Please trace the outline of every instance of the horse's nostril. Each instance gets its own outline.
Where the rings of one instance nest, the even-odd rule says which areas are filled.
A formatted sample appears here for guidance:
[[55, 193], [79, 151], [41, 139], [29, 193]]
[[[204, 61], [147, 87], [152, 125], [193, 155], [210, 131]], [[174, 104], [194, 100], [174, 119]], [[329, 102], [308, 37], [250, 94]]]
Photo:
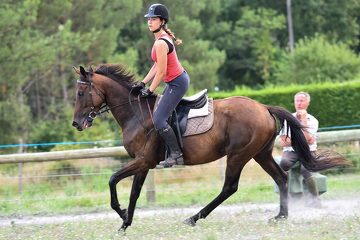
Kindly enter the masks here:
[[74, 121], [73, 120], [72, 126], [74, 127], [78, 127], [78, 123]]

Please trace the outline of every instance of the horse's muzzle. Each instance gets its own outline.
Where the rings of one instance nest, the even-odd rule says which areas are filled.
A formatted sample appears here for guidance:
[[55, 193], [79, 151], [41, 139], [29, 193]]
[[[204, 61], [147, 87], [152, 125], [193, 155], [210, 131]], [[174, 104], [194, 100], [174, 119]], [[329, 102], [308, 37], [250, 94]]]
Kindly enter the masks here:
[[80, 126], [77, 122], [73, 121], [72, 126], [76, 128], [78, 131], [82, 131], [83, 130], [81, 126], [81, 124]]

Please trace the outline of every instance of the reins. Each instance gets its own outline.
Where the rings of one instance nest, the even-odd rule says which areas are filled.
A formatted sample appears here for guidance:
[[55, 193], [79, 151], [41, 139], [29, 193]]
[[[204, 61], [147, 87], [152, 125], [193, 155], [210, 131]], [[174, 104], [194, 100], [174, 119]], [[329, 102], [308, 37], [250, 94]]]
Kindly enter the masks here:
[[[128, 96], [128, 100], [131, 110], [132, 111], [134, 115], [137, 119], [141, 126], [149, 133], [146, 134], [149, 134], [152, 130], [153, 129], [152, 127], [149, 131], [148, 128], [143, 124], [145, 121], [145, 119], [141, 105], [141, 100], [140, 93], [137, 97], [138, 104], [142, 118], [142, 120], [138, 117], [134, 109], [132, 104], [131, 97], [133, 89], [131, 89]], [[149, 112], [150, 117], [153, 124], [153, 119], [152, 114], [149, 103], [147, 97], [146, 100]]]

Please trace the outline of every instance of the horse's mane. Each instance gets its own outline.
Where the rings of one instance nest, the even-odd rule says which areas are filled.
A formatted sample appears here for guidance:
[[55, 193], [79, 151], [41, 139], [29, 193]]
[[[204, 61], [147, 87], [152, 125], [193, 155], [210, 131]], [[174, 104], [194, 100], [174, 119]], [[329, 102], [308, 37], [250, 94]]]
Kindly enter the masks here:
[[102, 64], [98, 66], [97, 65], [95, 72], [95, 73], [103, 75], [112, 79], [124, 87], [128, 89], [130, 89], [132, 85], [136, 82], [134, 75], [127, 71], [123, 65], [119, 64]]

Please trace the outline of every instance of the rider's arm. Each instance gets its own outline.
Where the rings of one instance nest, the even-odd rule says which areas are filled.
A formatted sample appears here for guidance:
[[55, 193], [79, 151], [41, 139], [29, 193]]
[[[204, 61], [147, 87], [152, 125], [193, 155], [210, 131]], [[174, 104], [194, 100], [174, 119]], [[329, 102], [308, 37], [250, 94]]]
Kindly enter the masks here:
[[155, 62], [151, 68], [148, 73], [142, 81], [142, 82], [146, 84], [147, 83], [153, 79], [156, 73], [157, 67], [156, 68], [156, 64]]
[[155, 48], [157, 61], [156, 66], [156, 73], [154, 78], [149, 88], [150, 91], [154, 92], [158, 85], [159, 85], [166, 74], [167, 66], [167, 57], [168, 47], [165, 41], [156, 41], [155, 44]]

